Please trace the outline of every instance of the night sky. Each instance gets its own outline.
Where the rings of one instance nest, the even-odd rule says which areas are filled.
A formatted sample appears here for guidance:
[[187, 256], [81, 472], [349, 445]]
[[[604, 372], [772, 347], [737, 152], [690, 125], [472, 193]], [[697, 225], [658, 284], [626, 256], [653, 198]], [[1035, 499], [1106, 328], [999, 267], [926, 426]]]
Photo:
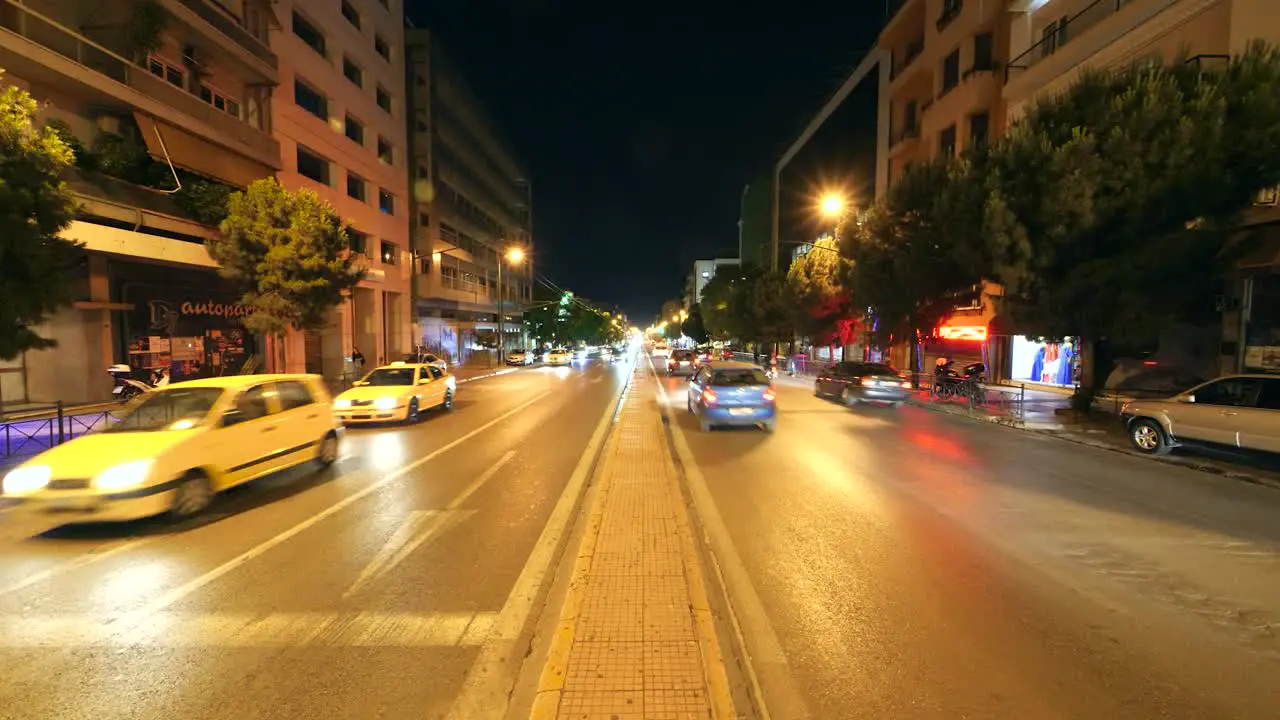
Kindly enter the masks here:
[[621, 306], [638, 321], [656, 314], [661, 301], [679, 296], [694, 259], [737, 255], [737, 224], [742, 185], [763, 175], [866, 53], [884, 20], [884, 0], [849, 0], [839, 3], [624, 2], [620, 0], [407, 0], [406, 9], [414, 25], [431, 29], [459, 64], [533, 178], [534, 233], [539, 273], [587, 298]]

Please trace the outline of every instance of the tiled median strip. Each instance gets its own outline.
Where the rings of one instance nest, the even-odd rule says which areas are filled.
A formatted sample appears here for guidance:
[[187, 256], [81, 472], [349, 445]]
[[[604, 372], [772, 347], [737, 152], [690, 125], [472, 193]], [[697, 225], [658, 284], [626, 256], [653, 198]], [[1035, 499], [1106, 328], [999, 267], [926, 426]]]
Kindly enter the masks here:
[[600, 469], [599, 487], [571, 578], [569, 591], [541, 680], [531, 718], [578, 718], [657, 719], [734, 717], [724, 666], [717, 643], [699, 563], [654, 394], [654, 379], [648, 373], [638, 377], [623, 406]]

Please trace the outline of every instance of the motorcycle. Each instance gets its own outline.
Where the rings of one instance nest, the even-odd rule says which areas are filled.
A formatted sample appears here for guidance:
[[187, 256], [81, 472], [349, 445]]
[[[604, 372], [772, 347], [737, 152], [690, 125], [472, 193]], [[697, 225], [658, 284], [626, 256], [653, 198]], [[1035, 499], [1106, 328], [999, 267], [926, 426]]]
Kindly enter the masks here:
[[942, 399], [960, 397], [968, 399], [975, 405], [985, 404], [985, 391], [981, 385], [985, 380], [985, 365], [980, 362], [970, 363], [958, 371], [954, 367], [954, 361], [944, 358], [939, 358], [935, 367], [935, 375], [932, 394]]
[[146, 381], [137, 378], [137, 372], [127, 364], [116, 364], [109, 367], [107, 372], [112, 376], [116, 383], [112, 390], [113, 397], [123, 403], [128, 401], [135, 397], [151, 390], [167, 386], [170, 380], [168, 368], [157, 368], [146, 370]]

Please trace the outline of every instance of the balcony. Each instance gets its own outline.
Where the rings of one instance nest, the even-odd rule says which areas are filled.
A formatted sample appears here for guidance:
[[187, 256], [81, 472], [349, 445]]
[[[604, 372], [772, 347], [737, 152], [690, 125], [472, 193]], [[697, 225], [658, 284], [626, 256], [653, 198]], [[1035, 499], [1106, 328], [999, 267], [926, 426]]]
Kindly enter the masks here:
[[[124, 58], [43, 16], [8, 0], [0, 0], [0, 66], [22, 78], [66, 90], [77, 88], [79, 95], [104, 106], [121, 105], [161, 120], [177, 132], [213, 143], [260, 164], [267, 171], [280, 168], [278, 143], [268, 134], [223, 111], [217, 109], [188, 92], [169, 83]], [[222, 179], [239, 181], [213, 174]], [[255, 171], [260, 176], [268, 173]]]
[[[261, 38], [243, 25], [244, 20], [205, 0], [161, 0], [171, 15], [206, 35], [210, 35], [231, 53], [241, 55], [245, 65], [255, 68], [269, 82], [276, 82], [277, 57], [267, 44], [264, 25]], [[210, 26], [217, 34], [208, 33]]]
[[914, 62], [923, 52], [925, 45], [925, 37], [921, 35], [906, 44], [901, 55], [895, 54], [892, 65], [891, 74], [891, 80], [897, 78], [910, 68]]
[[1134, 0], [1096, 0], [1080, 11], [1043, 29], [1041, 39], [1031, 46], [1027, 50], [1011, 60], [1006, 67], [1006, 84], [1015, 73], [1027, 70], [1053, 55], [1068, 43], [1078, 39], [1090, 29], [1114, 15]]

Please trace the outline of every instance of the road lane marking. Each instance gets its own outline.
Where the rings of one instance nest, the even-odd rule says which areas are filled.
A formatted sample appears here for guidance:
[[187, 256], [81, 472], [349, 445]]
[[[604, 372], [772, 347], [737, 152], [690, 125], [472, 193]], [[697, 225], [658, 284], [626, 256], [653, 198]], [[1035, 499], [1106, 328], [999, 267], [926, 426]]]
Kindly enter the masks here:
[[173, 648], [333, 647], [417, 648], [424, 647], [468, 647], [482, 644], [494, 622], [495, 612], [446, 612], [424, 613], [366, 612], [186, 613], [161, 612], [152, 616], [146, 625], [127, 630], [99, 617], [84, 614], [19, 616], [0, 614], [0, 648], [150, 647]]
[[505, 716], [521, 664], [528, 648], [519, 646], [521, 635], [539, 597], [576, 513], [584, 489], [608, 432], [632, 384], [633, 375], [629, 373], [614, 402], [606, 407], [506, 601], [494, 621], [493, 627], [469, 671], [446, 717], [458, 720], [499, 720]]
[[384, 575], [428, 540], [438, 536], [475, 513], [474, 510], [460, 511], [459, 507], [503, 468], [516, 454], [514, 450], [508, 450], [496, 462], [476, 478], [448, 503], [443, 511], [416, 511], [410, 514], [344, 595], [348, 599], [369, 582]]
[[[728, 612], [738, 645], [746, 654], [743, 665], [755, 696], [755, 704], [762, 720], [771, 719], [771, 709], [780, 717], [798, 720], [810, 717], [806, 704], [797, 689], [785, 655], [772, 623], [737, 549], [676, 418], [668, 414], [671, 439], [710, 550], [709, 555], [720, 585], [728, 596]], [[659, 403], [665, 408], [670, 404], [666, 388], [658, 382]]]
[[384, 576], [429, 540], [436, 538], [474, 514], [475, 510], [457, 511], [428, 510], [424, 511], [413, 511], [397, 529], [343, 595], [344, 599], [349, 598], [371, 582]]
[[107, 550], [87, 553], [64, 563], [46, 569], [26, 577], [0, 589], [0, 596], [13, 593], [51, 579], [56, 576], [88, 565], [135, 548], [151, 541], [153, 538], [140, 538], [114, 546]]
[[165, 593], [138, 610], [129, 612], [117, 618], [117, 622], [126, 624], [147, 623], [149, 617], [158, 613], [203, 587], [359, 501], [398, 480], [406, 474], [488, 430], [494, 426], [521, 412], [549, 395], [551, 391], [545, 391], [507, 411], [458, 438], [389, 474], [307, 519], [274, 536], [207, 572]]

